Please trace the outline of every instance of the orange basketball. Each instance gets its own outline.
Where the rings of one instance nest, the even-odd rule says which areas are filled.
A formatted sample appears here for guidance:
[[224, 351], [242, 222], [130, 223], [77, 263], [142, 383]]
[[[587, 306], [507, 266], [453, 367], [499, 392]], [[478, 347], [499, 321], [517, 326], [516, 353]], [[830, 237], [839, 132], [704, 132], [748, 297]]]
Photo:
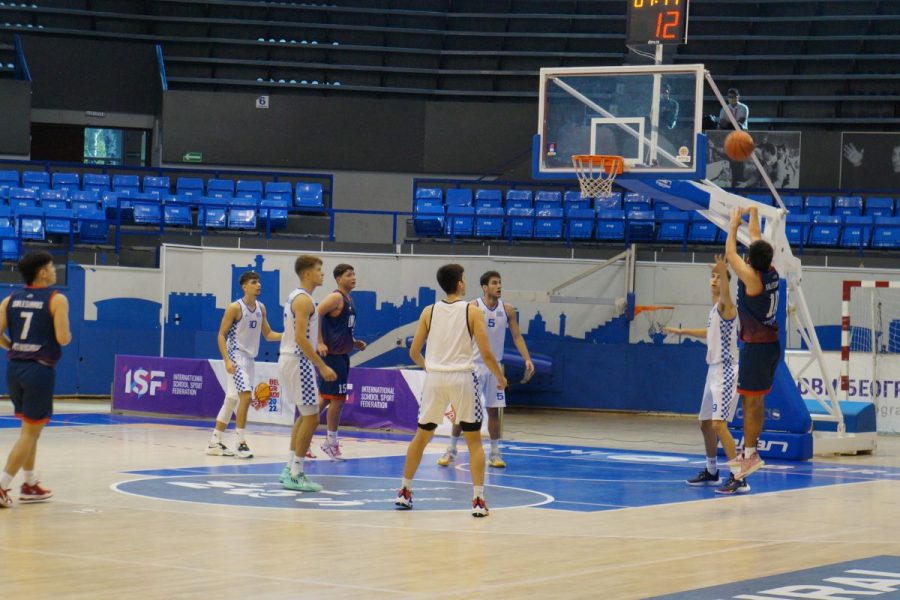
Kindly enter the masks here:
[[268, 402], [271, 396], [271, 391], [270, 387], [267, 382], [263, 381], [256, 386], [254, 393], [255, 398], [260, 402]]
[[751, 136], [745, 131], [738, 130], [730, 133], [725, 139], [724, 148], [725, 153], [731, 160], [739, 162], [747, 160], [753, 152], [755, 145]]

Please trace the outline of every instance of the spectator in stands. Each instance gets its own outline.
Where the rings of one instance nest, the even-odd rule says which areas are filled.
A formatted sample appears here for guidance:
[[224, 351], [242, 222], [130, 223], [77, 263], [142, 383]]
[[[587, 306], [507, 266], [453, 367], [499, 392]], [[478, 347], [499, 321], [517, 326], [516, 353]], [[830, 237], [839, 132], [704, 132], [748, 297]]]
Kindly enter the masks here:
[[[900, 186], [900, 136], [894, 135], [874, 135], [870, 134], [861, 139], [857, 139], [843, 144], [843, 155], [844, 161], [841, 174], [841, 186], [849, 188], [892, 188]], [[883, 156], [889, 157], [887, 161]]]
[[676, 127], [679, 114], [679, 103], [671, 97], [671, 85], [667, 83], [663, 85], [660, 103], [659, 122], [660, 126], [670, 129], [674, 129]]
[[[728, 109], [734, 116], [740, 129], [747, 130], [747, 126], [749, 115], [749, 107], [745, 104], [739, 101], [740, 97], [739, 92], [736, 88], [730, 88], [727, 92]], [[726, 109], [724, 106], [720, 112], [718, 120], [718, 129], [731, 130], [733, 126], [726, 113]]]

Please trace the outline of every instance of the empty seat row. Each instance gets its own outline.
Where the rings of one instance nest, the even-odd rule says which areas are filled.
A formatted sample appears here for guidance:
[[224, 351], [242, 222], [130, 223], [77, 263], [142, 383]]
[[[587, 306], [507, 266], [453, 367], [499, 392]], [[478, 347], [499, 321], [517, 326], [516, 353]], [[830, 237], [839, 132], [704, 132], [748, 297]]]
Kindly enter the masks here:
[[[829, 195], [810, 195], [806, 196], [794, 195], [784, 195], [780, 197], [788, 210], [792, 213], [800, 213], [812, 215], [862, 216], [885, 217], [896, 216], [896, 203], [894, 198], [889, 196], [870, 196], [866, 198], [856, 195], [838, 196], [834, 198]], [[773, 199], [771, 195], [762, 195], [750, 194], [748, 197], [766, 204], [773, 204]]]
[[900, 217], [847, 216], [829, 215], [789, 214], [787, 219], [786, 234], [789, 242], [792, 246], [799, 247], [807, 246], [818, 247], [867, 248], [894, 249], [900, 248]]
[[[23, 172], [20, 179], [18, 171], [0, 171], [0, 193], [5, 189], [31, 189], [37, 191], [54, 191], [71, 194], [80, 191], [95, 191], [99, 193], [110, 191], [122, 192], [134, 195], [142, 193], [153, 194], [164, 197], [171, 194], [171, 182], [168, 176], [144, 176], [142, 180], [138, 175], [113, 175], [86, 173], [81, 177], [78, 173], [68, 172]], [[323, 185], [316, 183], [298, 182], [295, 186], [289, 182], [264, 182], [257, 180], [204, 179], [189, 177], [178, 177], [175, 183], [175, 194], [186, 196], [206, 196], [216, 198], [291, 199], [295, 205], [303, 210], [317, 211], [325, 208]]]

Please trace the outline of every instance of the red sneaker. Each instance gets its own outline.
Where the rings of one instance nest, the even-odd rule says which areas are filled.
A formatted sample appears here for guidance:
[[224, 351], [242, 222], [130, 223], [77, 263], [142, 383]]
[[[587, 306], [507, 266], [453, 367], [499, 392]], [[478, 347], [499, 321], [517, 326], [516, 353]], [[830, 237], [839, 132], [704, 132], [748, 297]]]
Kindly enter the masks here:
[[20, 503], [30, 503], [39, 502], [48, 499], [53, 496], [52, 491], [42, 488], [38, 482], [33, 485], [28, 485], [27, 483], [23, 483], [20, 491], [19, 500]]
[[483, 497], [477, 497], [473, 499], [472, 506], [472, 516], [477, 517], [485, 517], [489, 515], [489, 510]]
[[10, 495], [9, 496], [10, 489], [6, 489], [0, 488], [0, 508], [7, 508], [12, 507], [13, 501]]

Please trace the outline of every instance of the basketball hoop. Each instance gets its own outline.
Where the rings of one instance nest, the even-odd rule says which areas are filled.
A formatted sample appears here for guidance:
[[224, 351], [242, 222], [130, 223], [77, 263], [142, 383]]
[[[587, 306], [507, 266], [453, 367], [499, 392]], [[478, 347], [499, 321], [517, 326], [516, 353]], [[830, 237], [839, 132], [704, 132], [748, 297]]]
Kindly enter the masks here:
[[673, 316], [674, 306], [635, 306], [634, 311], [635, 316], [643, 313], [649, 324], [648, 334], [651, 336], [661, 334], [663, 329], [669, 322]]
[[612, 196], [612, 186], [616, 176], [622, 173], [624, 169], [624, 161], [622, 156], [608, 155], [572, 155], [573, 166], [580, 183], [582, 198], [606, 198]]

